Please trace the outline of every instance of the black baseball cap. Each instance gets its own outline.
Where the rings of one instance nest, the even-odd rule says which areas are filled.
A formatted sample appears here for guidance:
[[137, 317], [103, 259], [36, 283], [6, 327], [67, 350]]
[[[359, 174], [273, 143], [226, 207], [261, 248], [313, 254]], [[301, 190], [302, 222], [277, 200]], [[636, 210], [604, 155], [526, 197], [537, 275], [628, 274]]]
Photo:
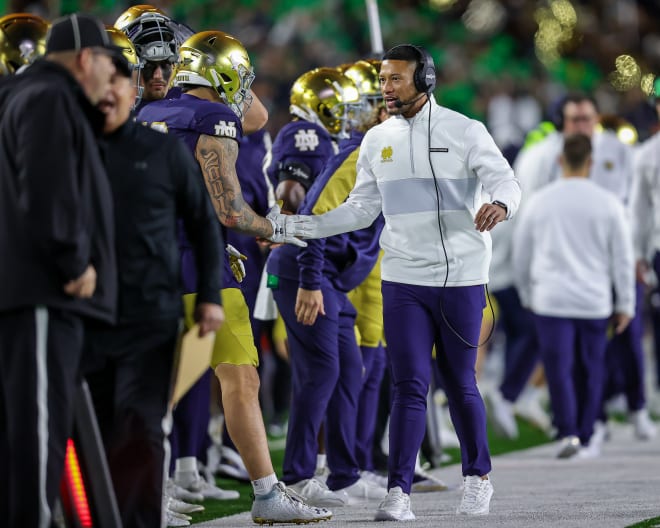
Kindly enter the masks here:
[[57, 19], [53, 21], [46, 36], [46, 54], [53, 52], [66, 51], [79, 51], [84, 48], [94, 48], [106, 50], [117, 68], [130, 77], [131, 67], [127, 60], [123, 57], [122, 48], [113, 45], [101, 21], [93, 16], [79, 13], [75, 13]]

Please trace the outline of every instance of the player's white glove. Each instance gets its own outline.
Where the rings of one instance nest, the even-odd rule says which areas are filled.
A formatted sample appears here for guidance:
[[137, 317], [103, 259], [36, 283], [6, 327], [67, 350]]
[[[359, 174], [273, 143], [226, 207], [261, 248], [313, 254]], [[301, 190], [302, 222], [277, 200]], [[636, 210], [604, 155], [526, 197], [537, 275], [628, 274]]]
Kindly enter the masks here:
[[243, 262], [247, 257], [238, 251], [235, 247], [227, 243], [226, 250], [229, 256], [230, 266], [233, 274], [236, 279], [240, 284], [246, 276], [246, 271]]
[[273, 235], [268, 239], [275, 243], [288, 243], [296, 245], [300, 247], [306, 247], [307, 243], [296, 237], [295, 233], [296, 229], [296, 225], [301, 217], [297, 215], [288, 215], [280, 214], [280, 207], [277, 203], [271, 209], [266, 217], [271, 223], [273, 230]]

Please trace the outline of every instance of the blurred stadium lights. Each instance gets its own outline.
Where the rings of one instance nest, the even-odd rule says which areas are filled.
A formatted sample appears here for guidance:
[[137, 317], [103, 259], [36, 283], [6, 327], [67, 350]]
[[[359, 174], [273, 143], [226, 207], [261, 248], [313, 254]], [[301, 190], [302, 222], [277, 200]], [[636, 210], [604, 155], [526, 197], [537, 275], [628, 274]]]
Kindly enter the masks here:
[[471, 0], [467, 8], [462, 17], [463, 23], [468, 30], [483, 36], [494, 34], [503, 28], [508, 13], [498, 0]]
[[429, 6], [433, 9], [440, 12], [448, 10], [455, 4], [457, 0], [429, 0]]
[[650, 73], [642, 76], [640, 83], [640, 87], [643, 93], [648, 96], [652, 96], [654, 89], [655, 75]]
[[539, 26], [534, 38], [536, 55], [545, 66], [550, 66], [561, 57], [562, 52], [567, 51], [575, 36], [578, 19], [576, 10], [569, 0], [550, 0], [547, 7], [539, 7], [534, 14], [535, 20]]
[[641, 77], [642, 76], [640, 67], [632, 56], [623, 54], [625, 55], [619, 55], [615, 60], [615, 66], [616, 70], [612, 72], [608, 75], [608, 79], [613, 87], [618, 91], [626, 91], [631, 89], [636, 86], [640, 85]]

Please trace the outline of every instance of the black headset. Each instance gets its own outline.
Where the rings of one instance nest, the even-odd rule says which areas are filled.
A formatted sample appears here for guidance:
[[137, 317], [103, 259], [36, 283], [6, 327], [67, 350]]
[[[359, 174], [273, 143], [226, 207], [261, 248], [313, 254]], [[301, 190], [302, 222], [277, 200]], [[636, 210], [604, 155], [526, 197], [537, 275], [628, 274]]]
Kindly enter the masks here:
[[414, 73], [414, 83], [416, 88], [419, 92], [430, 93], [435, 89], [436, 83], [436, 72], [433, 59], [429, 53], [423, 48], [417, 46], [411, 45], [419, 54], [420, 61]]
[[424, 48], [411, 44], [400, 44], [390, 49], [386, 55], [397, 48], [409, 48], [414, 50], [418, 56], [418, 64], [413, 75], [413, 79], [414, 85], [418, 92], [427, 94], [433, 91], [436, 85], [436, 72], [433, 59], [429, 53]]

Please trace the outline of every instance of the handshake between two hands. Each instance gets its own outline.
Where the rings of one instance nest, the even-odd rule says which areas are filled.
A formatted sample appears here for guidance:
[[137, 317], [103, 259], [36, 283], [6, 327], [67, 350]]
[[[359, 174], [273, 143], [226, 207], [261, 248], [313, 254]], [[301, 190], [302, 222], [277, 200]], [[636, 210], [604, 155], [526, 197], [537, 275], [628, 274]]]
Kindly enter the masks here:
[[[291, 215], [281, 214], [280, 206], [276, 204], [271, 209], [266, 217], [270, 221], [273, 230], [273, 234], [269, 239], [271, 242], [279, 244], [288, 243], [301, 247], [306, 247], [307, 243], [297, 237], [302, 237], [309, 232], [309, 221], [307, 216], [299, 215]], [[246, 270], [243, 262], [248, 258], [229, 243], [226, 247], [231, 269], [234, 276], [239, 283], [243, 281], [246, 276]]]
[[293, 215], [281, 214], [280, 206], [276, 204], [271, 209], [266, 217], [270, 221], [273, 228], [273, 235], [268, 239], [275, 243], [287, 243], [302, 247], [306, 247], [307, 243], [299, 238], [307, 237], [310, 233], [311, 227], [310, 217], [305, 215]]

